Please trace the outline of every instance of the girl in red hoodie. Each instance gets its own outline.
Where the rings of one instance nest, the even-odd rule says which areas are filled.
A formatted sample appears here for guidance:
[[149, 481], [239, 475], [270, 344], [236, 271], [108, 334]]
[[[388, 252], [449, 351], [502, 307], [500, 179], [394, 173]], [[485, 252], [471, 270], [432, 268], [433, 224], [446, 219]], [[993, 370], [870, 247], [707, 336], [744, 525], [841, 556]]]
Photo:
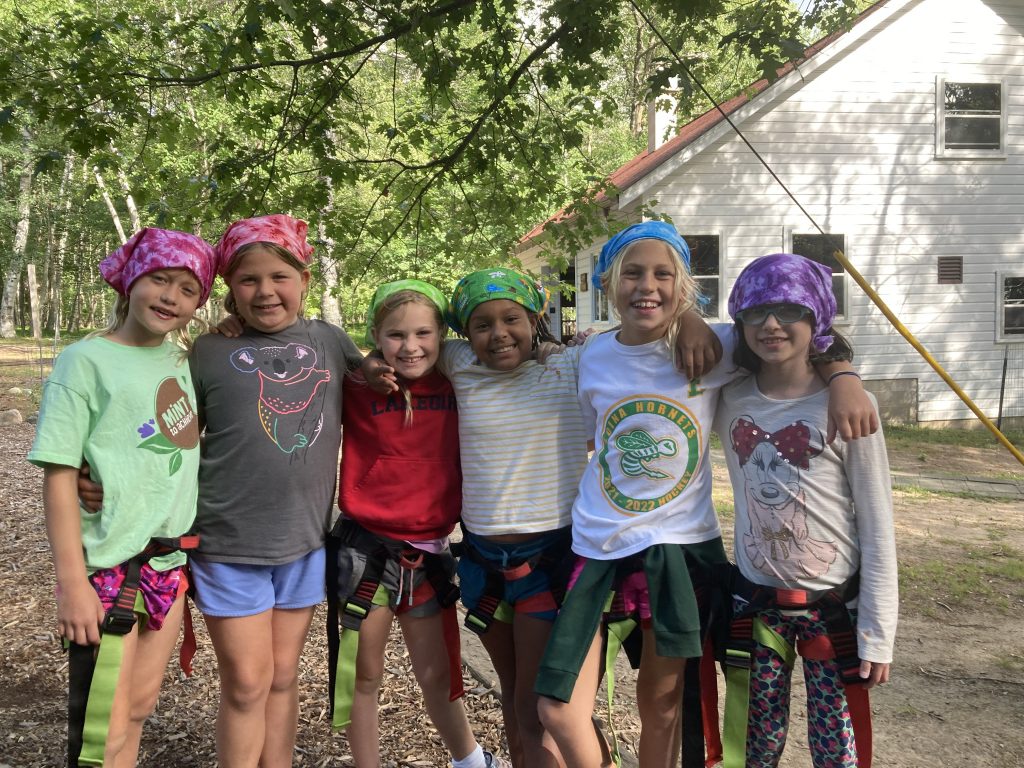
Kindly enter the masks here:
[[379, 766], [378, 696], [383, 676], [384, 651], [393, 619], [397, 616], [428, 714], [453, 757], [453, 768], [486, 768], [508, 764], [478, 746], [464, 710], [453, 575], [454, 563], [447, 542], [462, 509], [457, 410], [451, 383], [435, 369], [445, 329], [446, 298], [439, 290], [418, 280], [402, 280], [380, 286], [373, 297], [368, 315], [368, 331], [385, 362], [394, 369], [400, 390], [387, 395], [376, 393], [357, 377], [344, 381], [340, 506], [342, 515], [329, 540], [328, 577], [334, 727], [345, 727], [356, 767]]

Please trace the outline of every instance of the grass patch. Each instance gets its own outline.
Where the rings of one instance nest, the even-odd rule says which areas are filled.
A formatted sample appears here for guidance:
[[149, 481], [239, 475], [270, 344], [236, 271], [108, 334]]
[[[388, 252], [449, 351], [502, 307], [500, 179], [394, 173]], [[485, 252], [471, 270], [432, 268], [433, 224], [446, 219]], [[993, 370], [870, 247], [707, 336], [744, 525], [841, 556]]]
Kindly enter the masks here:
[[[888, 446], [911, 450], [929, 444], [983, 448], [1002, 447], [1001, 443], [986, 429], [937, 429], [903, 425], [887, 424], [885, 428], [885, 439]], [[1015, 447], [1024, 446], [1024, 430], [1004, 430], [1003, 433]], [[922, 460], [926, 460], [926, 454], [921, 454]]]
[[[893, 490], [894, 495], [901, 495], [907, 498], [917, 499], [940, 498], [953, 498], [977, 501], [1012, 501], [1010, 497], [998, 494], [982, 494], [970, 491], [956, 491], [934, 490], [911, 484], [897, 486]], [[1018, 476], [1010, 474], [1007, 479], [1014, 479]], [[995, 477], [993, 474], [986, 477]]]
[[991, 547], [963, 546], [959, 557], [942, 557], [911, 564], [903, 563], [900, 567], [900, 592], [910, 598], [926, 612], [933, 600], [951, 610], [972, 603], [983, 603], [1007, 613], [1024, 598], [1024, 553], [1006, 544], [996, 544]]

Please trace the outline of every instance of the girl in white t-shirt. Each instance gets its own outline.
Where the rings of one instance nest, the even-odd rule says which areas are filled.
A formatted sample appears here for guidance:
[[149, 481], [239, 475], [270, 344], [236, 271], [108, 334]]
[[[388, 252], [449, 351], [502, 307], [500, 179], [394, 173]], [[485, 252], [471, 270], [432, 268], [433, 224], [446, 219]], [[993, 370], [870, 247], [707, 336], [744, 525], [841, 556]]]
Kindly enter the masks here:
[[[553, 736], [568, 765], [592, 767], [602, 763], [600, 745], [588, 725], [601, 672], [601, 615], [610, 591], [615, 593], [610, 612], [638, 621], [643, 636], [636, 698], [642, 726], [638, 755], [642, 766], [675, 766], [681, 752], [681, 706], [685, 660], [702, 655], [702, 618], [695, 592], [709, 586], [711, 565], [727, 562], [712, 501], [708, 438], [721, 387], [740, 374], [732, 365], [719, 365], [706, 377], [692, 380], [677, 371], [674, 359], [681, 315], [695, 306], [698, 290], [689, 270], [689, 248], [672, 225], [650, 220], [617, 233], [603, 248], [594, 284], [606, 291], [622, 322], [620, 329], [589, 341], [580, 360], [579, 399], [595, 448], [572, 509], [573, 551], [579, 556], [568, 593], [542, 660], [537, 681], [542, 723]], [[731, 360], [732, 338], [729, 325], [713, 326]], [[862, 407], [843, 424], [846, 431], [861, 431]]]

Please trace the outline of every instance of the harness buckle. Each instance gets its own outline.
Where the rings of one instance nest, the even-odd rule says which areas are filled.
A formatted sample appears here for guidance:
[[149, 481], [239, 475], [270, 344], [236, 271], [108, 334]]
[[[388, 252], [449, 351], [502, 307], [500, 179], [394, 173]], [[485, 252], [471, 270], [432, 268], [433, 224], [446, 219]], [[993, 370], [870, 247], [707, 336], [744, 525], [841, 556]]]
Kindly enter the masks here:
[[124, 610], [115, 605], [107, 613], [101, 625], [101, 632], [116, 635], [126, 635], [132, 631], [136, 625], [137, 619], [136, 615], [133, 610]]
[[797, 589], [777, 588], [774, 590], [776, 604], [783, 609], [802, 609], [810, 607], [812, 603], [817, 601], [818, 595], [805, 590]]
[[399, 557], [399, 563], [401, 567], [411, 571], [419, 568], [423, 564], [425, 553], [421, 551], [413, 550], [404, 550]]
[[500, 605], [500, 601], [492, 597], [485, 595], [480, 598], [477, 606], [468, 610], [464, 622], [465, 626], [479, 636], [483, 636], [489, 629], [495, 618], [495, 613]]

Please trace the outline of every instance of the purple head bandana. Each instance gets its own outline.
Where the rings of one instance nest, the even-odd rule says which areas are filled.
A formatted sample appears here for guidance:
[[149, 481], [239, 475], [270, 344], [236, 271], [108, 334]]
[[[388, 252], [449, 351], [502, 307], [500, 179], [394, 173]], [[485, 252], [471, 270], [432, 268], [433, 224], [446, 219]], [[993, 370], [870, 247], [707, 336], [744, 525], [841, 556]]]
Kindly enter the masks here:
[[200, 307], [205, 303], [210, 293], [214, 278], [215, 257], [213, 248], [199, 237], [184, 232], [154, 228], [142, 228], [100, 263], [99, 270], [105, 281], [120, 294], [128, 296], [133, 283], [143, 275], [160, 269], [185, 268], [194, 274], [201, 286]]
[[830, 268], [799, 255], [789, 254], [773, 254], [758, 258], [746, 266], [737, 279], [729, 298], [728, 309], [730, 316], [735, 320], [737, 314], [743, 310], [768, 304], [791, 303], [809, 308], [814, 314], [814, 333], [813, 344], [816, 352], [824, 352], [833, 344], [833, 336], [821, 332], [830, 330], [836, 314], [837, 306], [832, 287], [832, 274]]

